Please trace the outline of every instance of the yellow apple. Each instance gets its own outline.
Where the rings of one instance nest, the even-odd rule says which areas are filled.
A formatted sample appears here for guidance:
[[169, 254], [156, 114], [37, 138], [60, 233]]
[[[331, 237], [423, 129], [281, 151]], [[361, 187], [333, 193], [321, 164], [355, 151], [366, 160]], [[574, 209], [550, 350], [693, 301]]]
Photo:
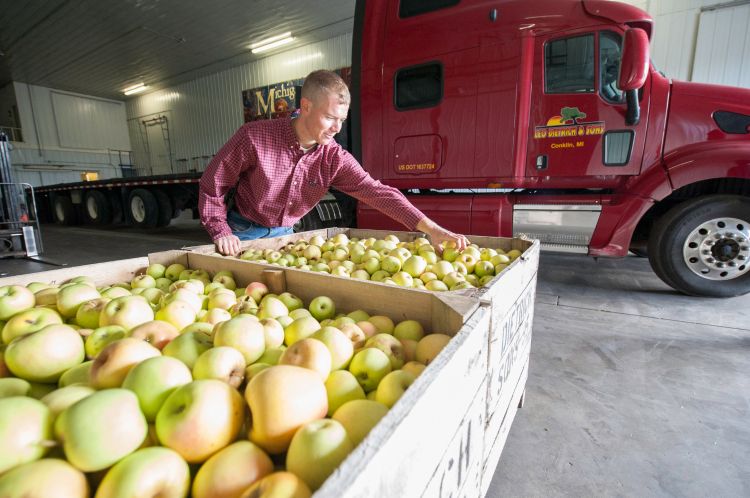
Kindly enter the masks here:
[[140, 324], [131, 330], [129, 336], [135, 339], [139, 339], [149, 343], [158, 349], [161, 350], [170, 342], [180, 334], [179, 330], [170, 323], [162, 320], [153, 320]]
[[428, 334], [419, 341], [416, 348], [416, 361], [426, 365], [433, 361], [443, 348], [447, 345], [451, 338], [451, 336], [444, 334], [435, 333], [431, 334]]
[[416, 378], [413, 374], [403, 370], [397, 370], [391, 372], [384, 377], [379, 384], [376, 393], [375, 400], [391, 408], [397, 402], [409, 386], [413, 383]]
[[132, 368], [143, 360], [161, 355], [160, 351], [153, 346], [141, 340], [132, 338], [124, 338], [110, 344], [101, 351], [92, 364], [90, 375], [90, 385], [97, 389], [120, 387], [126, 376]]
[[323, 419], [309, 422], [301, 427], [295, 434], [290, 444], [286, 458], [286, 469], [301, 478], [312, 491], [318, 489], [348, 455], [354, 447], [343, 425], [334, 419]]
[[200, 468], [195, 476], [192, 487], [192, 498], [234, 498], [240, 496], [242, 492], [259, 480], [273, 472], [274, 466], [270, 458], [261, 448], [249, 441], [238, 441], [224, 448], [209, 458]]
[[48, 407], [40, 401], [31, 398], [18, 396], [0, 398], [0, 452], [0, 475], [18, 465], [33, 461], [42, 457], [49, 449], [48, 443], [52, 435], [52, 416]]
[[[353, 355], [354, 345], [347, 335], [341, 330], [335, 327], [330, 326], [326, 326], [312, 334], [310, 338], [319, 340], [327, 347], [331, 355], [331, 370], [339, 370], [347, 367]], [[356, 327], [356, 325], [350, 324], [351, 326]]]
[[402, 368], [402, 370], [410, 373], [416, 377], [418, 377], [426, 367], [425, 365], [417, 361], [408, 361]]
[[46, 458], [14, 467], [0, 477], [0, 496], [5, 498], [38, 497], [73, 498], [86, 498], [90, 496], [88, 483], [84, 474], [68, 463], [62, 460], [53, 458]]
[[[375, 326], [379, 333], [384, 333], [392, 335], [395, 327], [394, 323], [392, 319], [386, 316], [382, 315], [376, 315], [370, 317], [367, 321], [371, 323]], [[367, 331], [364, 332], [367, 334]]]
[[284, 329], [284, 343], [289, 346], [300, 340], [308, 337], [321, 328], [320, 322], [311, 316], [302, 316], [296, 319]]
[[353, 400], [344, 404], [335, 411], [332, 417], [343, 425], [352, 442], [355, 447], [361, 442], [372, 429], [388, 412], [388, 407], [376, 401], [364, 399], [366, 400]]
[[238, 388], [243, 383], [246, 362], [241, 352], [232, 347], [224, 346], [216, 346], [202, 353], [196, 360], [192, 370], [193, 378], [197, 380], [202, 379], [214, 379], [222, 381], [234, 388]]
[[15, 337], [28, 334], [40, 330], [48, 325], [59, 324], [63, 323], [62, 319], [56, 311], [51, 309], [38, 307], [26, 310], [16, 314], [8, 320], [2, 328], [2, 340], [5, 344], [9, 344]]
[[186, 496], [190, 488], [190, 472], [187, 464], [179, 454], [171, 449], [160, 447], [147, 447], [136, 451], [122, 459], [107, 471], [96, 492], [96, 498], [121, 498], [155, 496], [167, 498], [172, 497], [176, 498]]
[[214, 329], [213, 341], [215, 346], [228, 346], [236, 349], [243, 355], [245, 362], [245, 366], [253, 363], [262, 355], [265, 350], [265, 334], [264, 327], [259, 320], [254, 317], [246, 315], [239, 315], [229, 320], [217, 324]]
[[328, 417], [332, 416], [335, 411], [346, 402], [356, 399], [365, 399], [365, 393], [354, 375], [350, 372], [346, 370], [337, 370], [332, 372], [326, 380], [325, 385], [327, 393], [328, 403]]
[[307, 338], [296, 342], [288, 347], [282, 354], [279, 360], [279, 365], [292, 365], [310, 369], [318, 374], [324, 382], [331, 372], [332, 356], [327, 346], [322, 342], [316, 339], [311, 338]]
[[70, 368], [81, 363], [85, 359], [84, 343], [79, 333], [69, 326], [60, 324], [46, 326], [37, 332], [17, 337], [8, 345], [3, 354], [4, 360], [9, 370], [16, 376], [29, 381], [46, 383], [57, 382], [61, 375]]

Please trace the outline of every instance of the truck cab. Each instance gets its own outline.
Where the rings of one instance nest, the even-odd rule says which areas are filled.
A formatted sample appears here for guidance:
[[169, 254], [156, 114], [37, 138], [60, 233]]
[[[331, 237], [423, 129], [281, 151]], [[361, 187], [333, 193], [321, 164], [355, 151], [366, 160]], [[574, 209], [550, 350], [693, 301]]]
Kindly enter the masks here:
[[[631, 251], [648, 257], [656, 273], [673, 288], [691, 295], [730, 296], [750, 292], [750, 94], [749, 90], [668, 80], [648, 60], [648, 44], [654, 27], [650, 15], [632, 6], [605, 0], [494, 1], [476, 0], [359, 0], [356, 7], [353, 59], [353, 151], [373, 177], [402, 190], [426, 215], [448, 228], [465, 234], [538, 237], [546, 248], [620, 258]], [[360, 202], [357, 215], [360, 228], [398, 229], [399, 225]]]

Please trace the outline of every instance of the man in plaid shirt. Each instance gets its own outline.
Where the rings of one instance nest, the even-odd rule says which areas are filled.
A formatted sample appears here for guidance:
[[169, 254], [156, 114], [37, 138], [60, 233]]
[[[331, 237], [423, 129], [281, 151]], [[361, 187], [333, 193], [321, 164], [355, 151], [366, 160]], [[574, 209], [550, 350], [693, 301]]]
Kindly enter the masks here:
[[[351, 155], [335, 142], [334, 137], [340, 130], [348, 112], [350, 96], [347, 86], [336, 73], [320, 70], [308, 75], [303, 86], [299, 117], [251, 122], [243, 125], [220, 150], [208, 166], [200, 181], [199, 206], [202, 222], [221, 254], [236, 255], [240, 250], [240, 240], [279, 236], [292, 232], [292, 226], [318, 203], [331, 186], [377, 209], [410, 229], [427, 233], [434, 245], [451, 240], [462, 251], [469, 243], [463, 235], [453, 233], [436, 224], [410, 203], [400, 191], [372, 178]], [[227, 192], [236, 185], [235, 207], [228, 212], [224, 199]]]

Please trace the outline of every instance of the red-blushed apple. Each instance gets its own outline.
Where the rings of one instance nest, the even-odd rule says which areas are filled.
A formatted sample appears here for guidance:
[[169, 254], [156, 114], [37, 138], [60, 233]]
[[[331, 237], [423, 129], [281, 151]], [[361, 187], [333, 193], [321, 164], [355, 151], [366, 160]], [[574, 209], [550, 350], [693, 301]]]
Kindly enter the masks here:
[[29, 396], [32, 387], [30, 382], [16, 377], [6, 377], [4, 378], [0, 378], [0, 398], [6, 398], [16, 396]]
[[196, 361], [201, 354], [214, 346], [210, 335], [200, 331], [183, 331], [180, 335], [167, 344], [162, 351], [163, 355], [176, 358], [183, 362], [191, 371]]
[[346, 370], [336, 370], [331, 373], [325, 382], [328, 402], [328, 409], [327, 416], [332, 416], [335, 411], [346, 402], [356, 399], [365, 399], [365, 393], [363, 389], [359, 384], [355, 376], [350, 372]]
[[239, 315], [229, 320], [218, 324], [214, 327], [213, 338], [214, 346], [228, 346], [233, 348], [240, 352], [244, 358], [245, 366], [253, 363], [262, 355], [265, 350], [265, 336], [264, 327], [259, 320], [252, 316], [244, 315]]
[[327, 410], [327, 396], [324, 383], [316, 372], [305, 368], [287, 365], [278, 365], [264, 369], [250, 380], [245, 391], [245, 398], [250, 408], [252, 419], [252, 425], [249, 432], [249, 439], [271, 454], [279, 454], [286, 451], [296, 430], [307, 422], [325, 417]]
[[100, 315], [99, 326], [116, 325], [121, 325], [127, 332], [143, 323], [154, 320], [154, 313], [148, 301], [141, 296], [127, 296], [116, 298], [106, 304]]
[[295, 434], [289, 447], [286, 458], [286, 469], [298, 476], [306, 483], [311, 490], [317, 490], [349, 454], [354, 447], [343, 425], [338, 421], [331, 419], [323, 419], [309, 422], [301, 427]]
[[56, 383], [62, 374], [70, 368], [83, 362], [85, 356], [83, 340], [77, 331], [66, 325], [57, 324], [47, 326], [36, 332], [15, 338], [6, 348], [3, 354], [4, 360], [9, 370], [16, 376], [32, 382]]
[[210, 380], [197, 380], [179, 387], [169, 395], [156, 417], [156, 433], [161, 444], [175, 450], [189, 463], [202, 463], [219, 450], [235, 440], [241, 428], [245, 415], [245, 409], [242, 397], [236, 390], [224, 382], [208, 379]]
[[67, 370], [62, 374], [58, 382], [58, 386], [61, 388], [71, 385], [88, 385], [90, 380], [90, 371], [94, 361], [86, 361]]
[[393, 335], [398, 339], [408, 339], [418, 341], [424, 336], [424, 328], [417, 320], [405, 320], [398, 323], [394, 328]]
[[226, 383], [236, 389], [241, 385], [244, 379], [244, 375], [246, 364], [245, 360], [241, 352], [232, 347], [224, 346], [216, 346], [202, 353], [196, 360], [192, 370], [194, 380], [211, 379], [219, 380]]
[[125, 389], [106, 389], [94, 393], [80, 400], [69, 407], [58, 416], [54, 428], [57, 439], [62, 442], [67, 460], [77, 468], [85, 472], [90, 472], [105, 469], [137, 449], [146, 438], [148, 429], [146, 421], [140, 410], [137, 397], [133, 392]]
[[414, 340], [408, 339], [399, 339], [403, 347], [404, 362], [407, 363], [416, 359], [416, 347], [419, 342]]
[[353, 355], [354, 347], [352, 342], [344, 332], [335, 327], [328, 326], [322, 328], [311, 335], [310, 338], [320, 340], [328, 349], [331, 356], [331, 370], [336, 370], [343, 369], [347, 367]]
[[265, 284], [261, 282], [252, 282], [247, 285], [245, 291], [246, 295], [252, 297], [256, 304], [260, 302], [265, 295], [268, 294], [269, 290]]
[[[395, 327], [393, 320], [389, 317], [382, 315], [375, 315], [370, 317], [367, 321], [371, 323], [375, 326], [379, 333], [384, 333], [392, 335]], [[367, 334], [367, 331], [364, 332]]]
[[46, 308], [33, 308], [16, 314], [8, 320], [2, 328], [2, 339], [3, 343], [8, 344], [15, 338], [19, 336], [35, 332], [49, 325], [58, 324], [63, 324], [62, 319], [56, 311]]
[[133, 391], [138, 398], [140, 408], [149, 423], [153, 423], [159, 410], [171, 392], [179, 386], [187, 384], [193, 380], [191, 372], [180, 360], [167, 356], [149, 358], [136, 365], [127, 374], [122, 384], [123, 388]]
[[376, 348], [381, 350], [388, 356], [391, 363], [392, 370], [396, 370], [401, 368], [405, 361], [405, 355], [403, 345], [397, 338], [389, 334], [383, 333], [379, 333], [367, 340], [365, 344], [365, 348]]
[[311, 336], [315, 332], [321, 328], [321, 326], [317, 319], [311, 316], [302, 316], [301, 318], [297, 318], [284, 329], [284, 341], [285, 345], [289, 346], [301, 340]]
[[367, 338], [363, 330], [356, 324], [348, 324], [344, 323], [339, 329], [350, 341], [353, 347], [353, 350], [357, 350], [362, 348]]
[[126, 376], [132, 368], [143, 360], [162, 355], [158, 349], [142, 340], [127, 337], [111, 343], [102, 350], [94, 360], [90, 374], [90, 385], [97, 389], [113, 388], [120, 387]]
[[282, 354], [279, 360], [279, 365], [292, 365], [310, 369], [314, 371], [320, 376], [323, 381], [327, 378], [331, 371], [331, 353], [325, 344], [318, 340], [311, 338], [307, 338], [296, 342], [288, 347]]
[[403, 371], [406, 371], [417, 377], [423, 372], [426, 367], [425, 365], [416, 361], [408, 361], [402, 368]]
[[383, 377], [392, 370], [391, 361], [387, 354], [376, 348], [365, 348], [354, 354], [349, 367], [349, 371], [354, 374], [360, 384], [366, 392], [374, 391]]
[[259, 480], [273, 472], [274, 466], [270, 458], [260, 447], [249, 441], [238, 441], [222, 449], [207, 460], [199, 469], [192, 484], [192, 498], [237, 498], [245, 490]]
[[97, 489], [96, 498], [156, 497], [171, 498], [179, 498], [187, 496], [190, 488], [190, 473], [188, 465], [178, 453], [170, 449], [161, 447], [147, 447], [136, 451], [121, 460], [108, 470]]
[[92, 359], [96, 358], [105, 347], [115, 341], [125, 338], [127, 334], [124, 328], [118, 325], [109, 325], [111, 326], [98, 327], [86, 336], [84, 345], [87, 358]]
[[242, 493], [238, 498], [310, 498], [312, 494], [307, 485], [298, 477], [291, 472], [281, 471], [277, 471], [259, 480]]
[[8, 498], [25, 497], [85, 498], [89, 497], [89, 487], [85, 475], [67, 462], [54, 458], [47, 458], [23, 464], [13, 468], [0, 477], [0, 496]]
[[414, 381], [417, 378], [409, 372], [401, 370], [395, 370], [386, 375], [380, 382], [376, 391], [375, 400], [391, 408], [402, 396], [406, 390]]
[[179, 330], [170, 323], [162, 320], [153, 320], [140, 324], [131, 330], [129, 336], [135, 339], [139, 339], [149, 343], [158, 349], [161, 350], [170, 342], [180, 334]]
[[57, 295], [56, 305], [59, 312], [64, 319], [69, 319], [75, 316], [79, 306], [88, 301], [101, 297], [97, 290], [86, 284], [71, 284], [61, 287]]
[[52, 438], [52, 416], [49, 409], [44, 403], [31, 398], [19, 396], [0, 398], [0, 462], [0, 475], [16, 466], [39, 459], [46, 454], [50, 446], [49, 443]]
[[416, 350], [416, 361], [428, 366], [446, 345], [447, 345], [451, 338], [451, 336], [445, 334], [433, 333], [425, 336], [418, 342]]
[[331, 319], [335, 316], [336, 312], [335, 304], [331, 298], [326, 296], [317, 296], [309, 303], [308, 309], [314, 318], [320, 321], [326, 319]]
[[332, 418], [343, 425], [350, 439], [356, 448], [372, 429], [388, 412], [388, 407], [376, 401], [370, 400], [353, 400], [344, 404], [334, 412]]
[[197, 313], [193, 305], [181, 300], [174, 300], [162, 306], [156, 313], [154, 319], [166, 321], [170, 323], [180, 330], [195, 322]]

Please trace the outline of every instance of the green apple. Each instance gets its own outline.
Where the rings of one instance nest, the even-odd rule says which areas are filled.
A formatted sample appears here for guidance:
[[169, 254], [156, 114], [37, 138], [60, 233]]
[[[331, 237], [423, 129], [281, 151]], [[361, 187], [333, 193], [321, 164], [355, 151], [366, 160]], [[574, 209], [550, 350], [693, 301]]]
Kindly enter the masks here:
[[27, 290], [28, 288], [32, 293], [36, 294], [39, 291], [45, 289], [51, 288], [53, 286], [49, 284], [41, 282], [32, 282], [26, 285]]
[[377, 257], [370, 257], [364, 258], [364, 256], [361, 264], [363, 269], [370, 275], [372, 275], [381, 270], [381, 260]]
[[256, 362], [255, 364], [249, 365], [245, 368], [245, 380], [248, 382], [256, 375], [262, 371], [274, 365], [267, 363], [260, 362]]
[[353, 400], [344, 404], [335, 411], [332, 418], [342, 424], [355, 447], [363, 440], [372, 429], [388, 412], [388, 407], [376, 401], [364, 399], [366, 400]]
[[308, 486], [313, 491], [319, 488], [328, 477], [352, 451], [354, 447], [343, 425], [338, 421], [331, 419], [313, 420], [304, 425], [294, 434], [286, 458], [286, 469], [301, 478]]
[[58, 313], [54, 310], [46, 308], [33, 308], [16, 314], [8, 320], [2, 328], [2, 341], [6, 344], [10, 343], [16, 337], [35, 332], [49, 325], [58, 324], [62, 324], [62, 319]]
[[443, 261], [439, 261], [433, 265], [433, 271], [437, 276], [438, 279], [442, 280], [447, 274], [455, 271], [455, 269], [451, 263], [445, 260], [441, 260]]
[[63, 318], [68, 319], [75, 316], [79, 306], [88, 301], [101, 297], [99, 292], [94, 288], [86, 284], [80, 283], [70, 284], [62, 286], [57, 294], [57, 308]]
[[396, 370], [401, 368], [405, 362], [405, 356], [403, 344], [397, 338], [392, 335], [383, 333], [380, 333], [368, 339], [365, 343], [365, 348], [376, 348], [381, 350], [388, 356], [391, 363], [392, 370]]
[[435, 279], [425, 283], [425, 289], [432, 291], [448, 291], [449, 289], [445, 283], [440, 280]]
[[356, 322], [368, 320], [370, 316], [366, 311], [359, 309], [360, 310], [355, 310], [347, 314], [346, 316], [353, 319]]
[[33, 461], [42, 457], [49, 449], [49, 442], [52, 436], [52, 417], [49, 409], [43, 402], [27, 397], [15, 396], [0, 399], [0, 453], [0, 474], [18, 465]]
[[198, 315], [199, 322], [204, 322], [213, 325], [230, 320], [232, 318], [232, 314], [228, 311], [224, 309], [220, 308], [214, 308], [207, 310], [201, 310]]
[[100, 326], [100, 316], [102, 311], [110, 300], [109, 298], [96, 298], [81, 304], [76, 311], [75, 320], [74, 320], [76, 324], [84, 328], [91, 329], [95, 329]]
[[118, 325], [109, 325], [111, 326], [98, 327], [90, 334], [85, 339], [85, 349], [86, 357], [90, 359], [96, 358], [101, 351], [108, 345], [118, 340], [125, 338], [127, 334], [124, 328]]
[[354, 347], [352, 342], [346, 334], [336, 327], [328, 326], [320, 329], [313, 333], [310, 337], [322, 342], [329, 350], [331, 358], [331, 370], [336, 370], [343, 369], [347, 367], [353, 355]]
[[491, 257], [490, 261], [494, 266], [501, 265], [507, 265], [511, 263], [511, 260], [507, 254], [498, 254], [492, 257]]
[[[191, 305], [192, 308], [197, 312], [203, 308], [203, 298], [202, 289], [195, 288], [179, 287], [172, 290], [163, 297], [160, 304], [163, 308], [167, 304], [177, 300], [183, 301]], [[186, 285], [193, 281], [179, 281], [172, 285], [174, 286], [182, 283]], [[194, 281], [196, 282], [201, 283], [198, 281]]]
[[244, 400], [237, 390], [218, 380], [197, 380], [173, 390], [159, 411], [156, 418], [156, 433], [160, 444], [176, 451], [189, 463], [202, 463], [219, 450], [234, 441], [242, 426], [245, 414]]
[[274, 469], [274, 465], [271, 459], [261, 448], [249, 441], [238, 441], [222, 449], [208, 459], [199, 469], [192, 484], [192, 498], [221, 498], [238, 497], [249, 487], [257, 481], [272, 473]]
[[282, 316], [288, 315], [289, 311], [284, 303], [279, 298], [267, 295], [262, 300], [259, 307], [257, 315], [259, 319], [270, 318], [276, 318]]
[[146, 274], [150, 276], [155, 279], [163, 278], [165, 276], [166, 268], [164, 265], [158, 263], [154, 263], [149, 265], [146, 270]]
[[494, 265], [490, 261], [484, 260], [480, 260], [482, 261], [477, 262], [474, 268], [474, 272], [479, 278], [486, 276], [494, 276]]
[[303, 301], [298, 297], [288, 292], [284, 292], [279, 294], [279, 298], [286, 306], [289, 311], [292, 311], [296, 309], [302, 308], [304, 305]]
[[122, 384], [123, 388], [133, 391], [138, 398], [141, 410], [149, 423], [154, 422], [157, 414], [166, 399], [173, 390], [182, 385], [187, 384], [193, 380], [190, 370], [180, 360], [167, 356], [159, 356], [144, 360], [129, 371]]
[[317, 296], [309, 304], [308, 308], [313, 317], [319, 321], [326, 319], [331, 319], [335, 316], [336, 312], [335, 304], [331, 298], [326, 296]]
[[257, 359], [255, 363], [265, 363], [271, 365], [277, 365], [280, 358], [287, 346], [280, 345], [280, 346], [269, 348], [266, 349], [261, 357]]
[[227, 289], [234, 291], [237, 287], [236, 282], [232, 275], [215, 275], [212, 282], [221, 284]]
[[295, 320], [304, 317], [312, 317], [312, 314], [305, 308], [301, 308], [294, 310], [290, 311], [289, 315], [288, 316], [293, 319]]
[[289, 346], [305, 338], [310, 337], [313, 333], [321, 328], [320, 324], [317, 319], [311, 316], [303, 316], [295, 320], [284, 329], [284, 343]]
[[196, 321], [197, 311], [193, 305], [181, 300], [174, 300], [162, 306], [156, 313], [154, 317], [155, 319], [169, 322], [179, 330], [183, 329]]
[[371, 323], [375, 326], [379, 333], [393, 334], [394, 328], [395, 330], [395, 325], [393, 321], [390, 317], [382, 315], [375, 315], [370, 317], [367, 321]]
[[346, 370], [334, 370], [328, 377], [325, 382], [328, 402], [328, 417], [332, 416], [335, 411], [346, 402], [356, 399], [365, 399], [365, 393], [363, 389], [359, 384], [355, 376], [350, 372]]
[[358, 269], [351, 272], [350, 277], [354, 279], [365, 280], [370, 280], [370, 275], [366, 270], [362, 269]]
[[19, 285], [8, 285], [0, 287], [0, 321], [4, 321], [9, 319], [16, 314], [31, 308], [35, 305], [35, 296], [33, 292], [27, 288]]
[[229, 320], [221, 323], [215, 326], [213, 340], [215, 346], [228, 346], [233, 348], [240, 352], [244, 358], [245, 364], [242, 368], [247, 365], [254, 363], [265, 351], [265, 337], [264, 326], [254, 317], [246, 315], [239, 315]]
[[365, 348], [354, 354], [349, 367], [349, 371], [354, 374], [360, 384], [366, 392], [374, 391], [383, 377], [392, 370], [390, 358], [382, 350], [375, 348]]
[[227, 346], [216, 346], [202, 353], [196, 360], [192, 370], [192, 375], [195, 380], [210, 379], [215, 379], [226, 383], [236, 389], [243, 383], [246, 364], [243, 354], [235, 348]]
[[413, 320], [405, 320], [398, 323], [393, 330], [393, 335], [398, 339], [408, 339], [418, 341], [424, 336], [424, 329], [420, 322]]
[[178, 453], [170, 449], [161, 447], [149, 447], [138, 450], [122, 459], [109, 469], [98, 487], [96, 494], [96, 498], [121, 498], [154, 496], [179, 498], [187, 496], [190, 488], [190, 473], [188, 465]]
[[251, 296], [244, 295], [238, 297], [236, 304], [231, 307], [229, 311], [232, 316], [235, 316], [239, 314], [252, 314], [254, 315], [258, 313], [258, 306], [254, 300]]
[[226, 289], [216, 289], [209, 294], [207, 306], [209, 310], [217, 308], [228, 310], [237, 303], [237, 296], [232, 290]]
[[0, 378], [0, 398], [6, 398], [16, 396], [28, 396], [31, 390], [31, 384], [27, 381], [19, 378], [11, 377], [7, 377], [5, 378]]
[[76, 330], [66, 325], [58, 324], [48, 326], [34, 333], [18, 337], [9, 344], [4, 352], [4, 358], [8, 368], [15, 376], [34, 382], [56, 382], [65, 371], [83, 361], [85, 356], [83, 340]]
[[393, 274], [400, 271], [402, 266], [401, 260], [397, 256], [389, 255], [382, 258], [380, 262], [380, 266], [382, 270], [387, 272]]
[[94, 393], [73, 404], [59, 415], [55, 423], [55, 432], [58, 439], [62, 442], [67, 460], [81, 471], [90, 472], [105, 469], [137, 449], [146, 438], [148, 429], [146, 421], [140, 410], [137, 397], [133, 392], [123, 389], [106, 389]]
[[101, 293], [101, 297], [109, 299], [114, 299], [119, 297], [123, 297], [133, 295], [131, 291], [127, 289], [120, 287], [116, 286], [112, 286], [102, 290]]
[[154, 313], [148, 301], [141, 296], [132, 295], [116, 298], [106, 304], [100, 315], [100, 326], [115, 325], [122, 326], [127, 332], [143, 323], [154, 320]]
[[417, 379], [412, 373], [401, 370], [395, 370], [386, 375], [381, 381], [377, 388], [375, 397], [376, 401], [382, 403], [390, 408], [399, 400], [409, 386]]
[[159, 277], [161, 278], [156, 278], [155, 283], [155, 288], [162, 291], [164, 294], [168, 293], [170, 287], [173, 282], [169, 278], [163, 277]]
[[74, 277], [65, 282], [64, 285], [69, 284], [76, 284], [80, 283], [88, 285], [93, 288], [96, 288], [96, 284], [90, 276], [85, 276], [83, 275], [81, 276]]
[[82, 385], [71, 385], [54, 390], [40, 399], [49, 409], [53, 420], [66, 409], [74, 404], [78, 401], [87, 397], [96, 392], [93, 388]]
[[131, 289], [144, 288], [152, 288], [156, 287], [156, 279], [152, 276], [147, 274], [135, 276], [131, 282]]
[[412, 287], [414, 282], [414, 278], [408, 273], [403, 271], [399, 271], [392, 275], [392, 280], [398, 285], [402, 287]]
[[418, 342], [416, 350], [416, 361], [426, 365], [433, 361], [443, 348], [447, 345], [451, 338], [452, 337], [445, 334], [433, 333], [425, 336]]
[[403, 270], [413, 277], [419, 277], [425, 270], [427, 266], [427, 261], [422, 256], [414, 255], [406, 259], [403, 264]]
[[27, 396], [37, 399], [41, 400], [45, 396], [50, 393], [56, 390], [58, 386], [54, 383], [29, 382], [30, 386], [30, 390]]
[[486, 285], [494, 279], [494, 268], [493, 270], [493, 274], [489, 275], [482, 276], [479, 280], [477, 286], [478, 287], [486, 286]]
[[[265, 345], [265, 349], [276, 348], [284, 344], [284, 328], [278, 319], [270, 318], [266, 318], [259, 321], [263, 327]], [[289, 324], [292, 320], [288, 317], [278, 317], [282, 319], [286, 318], [289, 320]]]
[[59, 287], [51, 287], [53, 288], [43, 289], [39, 291], [34, 294], [36, 306], [49, 306], [57, 312], [57, 295], [59, 292]]
[[23, 464], [13, 468], [0, 477], [0, 496], [7, 498], [25, 498], [44, 497], [67, 498], [88, 498], [90, 494], [86, 477], [82, 472], [63, 460], [52, 458], [47, 458]]
[[180, 331], [180, 335], [186, 334], [190, 332], [201, 332], [210, 337], [212, 337], [214, 325], [206, 322], [194, 322], [186, 327]]
[[176, 281], [179, 277], [182, 272], [186, 269], [184, 265], [177, 263], [175, 263], [168, 266], [165, 270], [164, 276], [172, 281]]
[[201, 331], [183, 331], [181, 334], [164, 347], [162, 351], [163, 355], [176, 358], [183, 362], [191, 371], [196, 361], [201, 354], [211, 348], [213, 344], [211, 337], [207, 334]]
[[279, 365], [292, 365], [310, 369], [318, 373], [323, 381], [327, 378], [331, 371], [331, 354], [325, 344], [313, 338], [307, 338], [296, 342], [288, 347], [282, 354], [279, 360]]
[[94, 361], [86, 361], [67, 370], [62, 374], [58, 382], [58, 386], [61, 388], [71, 385], [88, 385], [90, 381], [90, 371]]
[[90, 385], [97, 389], [113, 388], [120, 387], [129, 371], [137, 364], [149, 358], [161, 356], [161, 352], [153, 346], [142, 340], [127, 337], [111, 343], [104, 348], [94, 360], [90, 374]]
[[160, 320], [153, 320], [141, 324], [137, 326], [130, 331], [129, 336], [135, 339], [139, 339], [149, 343], [158, 349], [161, 350], [170, 342], [181, 333], [171, 323]]

